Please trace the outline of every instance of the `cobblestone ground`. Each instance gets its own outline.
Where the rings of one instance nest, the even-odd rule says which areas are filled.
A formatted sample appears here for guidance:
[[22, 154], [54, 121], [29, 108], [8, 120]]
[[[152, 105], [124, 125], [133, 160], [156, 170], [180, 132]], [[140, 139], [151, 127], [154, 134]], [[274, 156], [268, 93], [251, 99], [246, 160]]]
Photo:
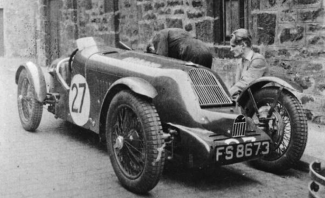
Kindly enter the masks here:
[[[0, 198], [11, 198], [28, 197], [32, 198], [59, 197], [95, 197], [141, 197], [129, 192], [120, 186], [112, 168], [105, 147], [99, 144], [97, 135], [55, 118], [44, 109], [41, 125], [35, 133], [25, 132], [20, 125], [16, 104], [16, 87], [14, 80], [15, 66], [10, 67], [11, 62], [17, 65], [17, 61], [8, 61], [0, 66], [0, 89], [1, 93], [0, 104], [0, 169]], [[309, 180], [307, 173], [293, 170], [284, 175], [275, 175], [253, 169], [241, 163], [212, 170], [191, 170], [185, 169], [179, 165], [168, 166], [156, 188], [142, 197], [276, 197], [307, 197], [307, 184]]]

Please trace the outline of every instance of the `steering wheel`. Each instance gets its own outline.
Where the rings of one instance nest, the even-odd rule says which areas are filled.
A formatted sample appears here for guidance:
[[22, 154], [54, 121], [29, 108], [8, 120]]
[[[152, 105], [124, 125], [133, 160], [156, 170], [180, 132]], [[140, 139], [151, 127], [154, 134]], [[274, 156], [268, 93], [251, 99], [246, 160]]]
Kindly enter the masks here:
[[72, 72], [72, 62], [73, 58], [77, 52], [78, 50], [79, 49], [75, 49], [70, 56], [68, 64], [69, 68], [69, 71]]

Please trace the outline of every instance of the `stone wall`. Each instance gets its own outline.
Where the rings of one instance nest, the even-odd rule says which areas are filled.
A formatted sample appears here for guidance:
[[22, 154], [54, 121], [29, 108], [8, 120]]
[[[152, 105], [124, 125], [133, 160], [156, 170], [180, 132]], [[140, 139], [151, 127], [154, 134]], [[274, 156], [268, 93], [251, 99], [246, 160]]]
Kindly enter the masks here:
[[213, 29], [214, 19], [211, 13], [209, 13], [208, 5], [212, 3], [212, 1], [198, 0], [154, 0], [150, 1], [140, 0], [135, 1], [127, 0], [120, 0], [118, 8], [119, 16], [119, 29], [117, 30], [120, 34], [120, 38], [124, 42], [131, 44], [132, 47], [143, 50], [151, 37], [155, 32], [165, 28], [173, 27], [185, 29], [191, 33], [191, 34], [208, 43], [212, 46], [213, 42]]
[[155, 32], [168, 27], [176, 27], [185, 29], [202, 40], [208, 43], [212, 49], [214, 36], [213, 31], [214, 19], [209, 4], [212, 4], [213, 0], [119, 0], [59, 0], [62, 2], [60, 32], [61, 54], [66, 53], [74, 47], [73, 43], [75, 38], [87, 36], [99, 36], [103, 38], [112, 45], [116, 45], [116, 41], [120, 40], [135, 49], [140, 50], [144, 50], [147, 43], [151, 37]]
[[60, 41], [61, 55], [71, 52], [75, 47], [75, 39], [83, 37], [92, 36], [100, 37], [104, 39], [107, 43], [114, 46], [115, 44], [115, 39], [116, 35], [115, 30], [114, 1], [112, 0], [106, 1], [108, 0], [62, 0], [61, 18], [60, 31]]
[[[155, 32], [165, 28], [174, 27], [183, 28], [209, 45], [215, 56], [213, 69], [220, 73], [227, 86], [231, 86], [234, 81], [235, 62], [228, 46], [220, 45], [220, 0], [36, 0], [32, 1], [24, 0], [0, 0], [0, 8], [4, 8], [5, 14], [5, 38], [6, 56], [35, 57], [44, 65], [49, 62], [49, 33], [51, 10], [49, 2], [58, 1], [61, 8], [53, 10], [59, 12], [58, 24], [59, 30], [57, 41], [59, 42], [58, 56], [70, 53], [75, 47], [75, 39], [87, 36], [100, 36], [111, 45], [117, 45], [117, 41], [121, 40], [134, 49], [143, 51], [148, 41]], [[325, 81], [324, 77], [325, 59], [325, 0], [247, 0], [251, 10], [248, 16], [248, 24], [253, 36], [254, 48], [264, 55], [271, 66], [272, 75], [285, 77], [300, 84], [305, 90], [299, 97], [304, 104], [305, 108], [315, 111], [324, 112], [325, 108]]]
[[[216, 54], [213, 69], [218, 71], [229, 87], [234, 81], [235, 61], [230, 52], [229, 47], [218, 44], [220, 35], [218, 31], [220, 25], [218, 1], [208, 0], [105, 0], [62, 0], [64, 4], [62, 14], [61, 48], [65, 51], [71, 50], [74, 38], [93, 35], [102, 37], [114, 46], [119, 39], [134, 49], [143, 51], [148, 41], [156, 31], [170, 27], [176, 27], [185, 29], [198, 38], [206, 42]], [[264, 54], [271, 67], [272, 75], [285, 77], [300, 84], [304, 89], [304, 93], [299, 96], [307, 109], [323, 112], [325, 111], [325, 103], [322, 98], [325, 94], [325, 81], [324, 77], [325, 59], [325, 31], [324, 0], [248, 0], [251, 10], [248, 24], [254, 38], [254, 48]]]
[[304, 90], [300, 98], [306, 108], [322, 114], [325, 110], [325, 78], [325, 16], [324, 7], [325, 1], [321, 0], [266, 0], [260, 1], [256, 0], [252, 0], [252, 24], [251, 29], [254, 34], [254, 43], [259, 46], [267, 59], [275, 76], [284, 76], [298, 83]]
[[4, 13], [4, 52], [4, 56], [9, 58], [14, 57], [20, 57], [35, 58], [43, 51], [39, 48], [40, 34], [40, 27], [38, 22], [40, 18], [42, 18], [40, 11], [41, 6], [39, 1], [21, 0], [0, 0], [0, 8], [2, 8]]

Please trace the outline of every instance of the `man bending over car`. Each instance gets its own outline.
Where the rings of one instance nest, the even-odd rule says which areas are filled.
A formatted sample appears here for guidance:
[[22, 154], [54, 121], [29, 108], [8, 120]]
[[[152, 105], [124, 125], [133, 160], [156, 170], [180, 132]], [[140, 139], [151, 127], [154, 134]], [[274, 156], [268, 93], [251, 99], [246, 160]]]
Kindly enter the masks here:
[[178, 28], [168, 28], [160, 31], [154, 35], [147, 47], [147, 52], [178, 59], [186, 61], [190, 61], [197, 64], [204, 66], [211, 69], [213, 57], [209, 49], [204, 42], [193, 37], [186, 31], [182, 29]]
[[267, 75], [269, 71], [269, 67], [263, 55], [257, 53], [252, 50], [252, 38], [248, 30], [244, 29], [238, 29], [232, 33], [230, 42], [231, 50], [236, 58], [240, 58], [240, 61], [237, 67], [236, 72], [235, 84], [229, 90], [232, 97], [235, 98], [247, 87], [249, 83], [256, 79], [261, 77]]

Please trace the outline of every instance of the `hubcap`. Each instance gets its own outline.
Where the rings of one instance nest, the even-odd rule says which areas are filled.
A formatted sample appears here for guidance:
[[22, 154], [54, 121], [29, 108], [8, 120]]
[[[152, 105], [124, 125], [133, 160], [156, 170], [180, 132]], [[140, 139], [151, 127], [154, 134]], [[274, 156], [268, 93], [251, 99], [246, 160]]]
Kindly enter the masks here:
[[124, 142], [124, 138], [122, 136], [118, 136], [116, 139], [116, 141], [114, 145], [114, 149], [116, 149], [121, 150], [123, 148]]
[[[270, 120], [268, 121], [267, 126], [267, 131], [265, 131], [269, 134], [273, 141], [273, 143], [271, 147], [271, 153], [264, 158], [267, 160], [275, 160], [279, 158], [285, 154], [288, 148], [289, 144], [291, 140], [291, 127], [290, 118], [288, 113], [284, 106], [279, 103], [278, 103], [275, 108]], [[260, 118], [266, 118], [271, 105], [267, 103], [265, 106], [261, 106], [259, 109]]]

